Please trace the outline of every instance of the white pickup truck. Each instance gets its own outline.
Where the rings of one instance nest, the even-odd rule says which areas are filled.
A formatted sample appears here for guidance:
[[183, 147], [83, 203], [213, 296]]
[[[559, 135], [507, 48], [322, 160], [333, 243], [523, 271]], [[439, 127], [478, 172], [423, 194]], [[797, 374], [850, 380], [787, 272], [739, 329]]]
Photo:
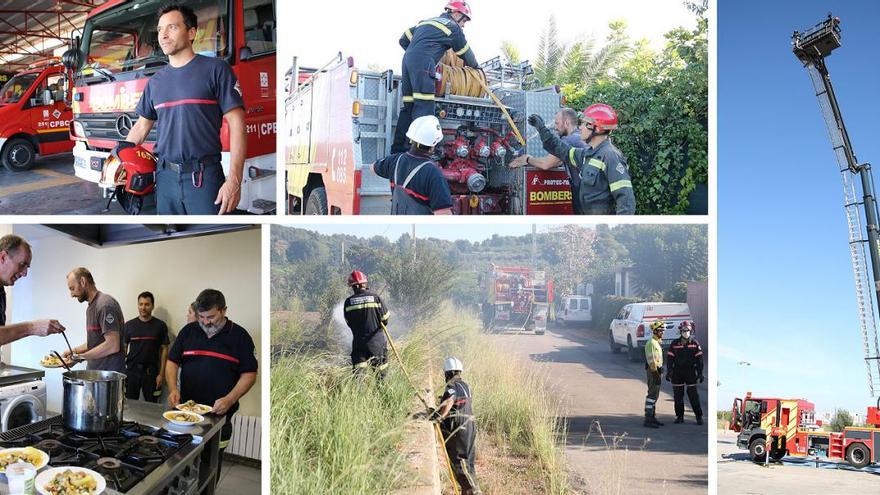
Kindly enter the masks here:
[[634, 303], [625, 305], [611, 323], [609, 331], [609, 340], [611, 352], [618, 353], [625, 348], [631, 361], [644, 361], [644, 346], [648, 339], [652, 337], [651, 323], [661, 319], [665, 324], [665, 330], [662, 342], [664, 348], [668, 347], [674, 339], [679, 338], [678, 325], [684, 321], [693, 321], [687, 304], [671, 302], [653, 302], [649, 303]]

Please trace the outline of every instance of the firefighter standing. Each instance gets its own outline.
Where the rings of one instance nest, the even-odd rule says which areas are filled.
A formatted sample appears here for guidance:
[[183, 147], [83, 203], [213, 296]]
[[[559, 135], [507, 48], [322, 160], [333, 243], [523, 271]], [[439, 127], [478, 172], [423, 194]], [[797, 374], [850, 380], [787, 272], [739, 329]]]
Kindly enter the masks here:
[[444, 393], [440, 399], [440, 404], [437, 410], [437, 417], [440, 422], [446, 450], [458, 485], [462, 488], [462, 495], [475, 495], [481, 493], [475, 478], [475, 445], [476, 429], [472, 406], [472, 397], [469, 385], [462, 380], [461, 375], [463, 368], [461, 361], [454, 357], [448, 357], [444, 363], [444, 370], [446, 385]]
[[412, 142], [410, 150], [404, 153], [393, 154], [373, 164], [372, 169], [378, 176], [389, 179], [392, 190], [391, 215], [452, 215], [452, 198], [448, 182], [437, 164], [431, 158], [434, 148], [443, 139], [443, 133], [438, 119], [432, 115], [419, 117], [412, 122], [406, 135]]
[[386, 340], [382, 327], [387, 324], [390, 314], [380, 297], [367, 289], [367, 278], [365, 274], [359, 271], [353, 271], [348, 278], [348, 285], [352, 287], [354, 294], [346, 299], [344, 305], [344, 318], [353, 335], [351, 358], [353, 369], [356, 374], [362, 374], [367, 367], [372, 367], [380, 379], [384, 378], [388, 366], [387, 361], [387, 347]]
[[478, 68], [476, 58], [465, 37], [462, 28], [471, 19], [471, 9], [466, 1], [449, 1], [440, 16], [425, 20], [406, 30], [399, 40], [401, 47], [406, 50], [403, 59], [400, 85], [403, 107], [400, 111], [391, 152], [396, 153], [404, 151], [406, 147], [405, 134], [411, 122], [418, 117], [434, 114], [434, 102], [436, 86], [435, 76], [437, 64], [447, 50], [452, 49], [469, 67]]
[[665, 380], [672, 382], [674, 394], [674, 408], [676, 416], [675, 423], [684, 423], [684, 395], [686, 391], [698, 425], [704, 424], [702, 419], [703, 413], [697, 388], [697, 382], [702, 383], [704, 379], [703, 373], [704, 367], [703, 352], [699, 343], [692, 337], [693, 323], [689, 321], [683, 321], [679, 326], [680, 338], [671, 345], [667, 353], [668, 361], [668, 369]]
[[544, 148], [547, 152], [564, 160], [580, 171], [580, 185], [579, 190], [581, 214], [592, 215], [635, 215], [635, 199], [627, 164], [623, 155], [611, 142], [609, 135], [612, 130], [617, 128], [618, 118], [614, 109], [607, 104], [593, 104], [583, 111], [580, 127], [583, 140], [588, 144], [587, 148], [575, 148], [557, 136], [546, 127], [541, 117], [535, 114], [529, 116], [528, 123], [538, 130]]
[[657, 320], [650, 325], [653, 336], [645, 345], [647, 383], [648, 389], [645, 404], [645, 416], [644, 427], [657, 428], [664, 425], [656, 420], [656, 403], [658, 399], [661, 383], [663, 359], [663, 354], [661, 341], [665, 326], [665, 323], [661, 320]]

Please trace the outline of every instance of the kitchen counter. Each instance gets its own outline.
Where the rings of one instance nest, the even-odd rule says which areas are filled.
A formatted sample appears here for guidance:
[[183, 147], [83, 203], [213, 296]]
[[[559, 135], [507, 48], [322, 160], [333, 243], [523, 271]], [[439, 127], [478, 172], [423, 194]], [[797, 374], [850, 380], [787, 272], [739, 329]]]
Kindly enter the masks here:
[[33, 369], [17, 366], [0, 363], [0, 386], [28, 381], [39, 380], [43, 378], [45, 374], [44, 370]]
[[[182, 447], [163, 463], [157, 467], [135, 486], [128, 491], [125, 495], [155, 495], [159, 493], [166, 493], [166, 489], [172, 482], [194, 474], [196, 479], [179, 483], [187, 486], [176, 486], [172, 493], [196, 493], [206, 495], [213, 495], [215, 480], [220, 460], [219, 453], [220, 431], [226, 420], [224, 416], [206, 415], [203, 423], [189, 427], [183, 427], [172, 424], [162, 417], [162, 413], [169, 410], [167, 404], [156, 404], [140, 401], [126, 400], [123, 415], [125, 421], [132, 421], [142, 425], [165, 429], [173, 432], [193, 435], [193, 442]], [[0, 476], [0, 494], [9, 494], [5, 476]], [[109, 495], [123, 495], [109, 488], [102, 493]]]

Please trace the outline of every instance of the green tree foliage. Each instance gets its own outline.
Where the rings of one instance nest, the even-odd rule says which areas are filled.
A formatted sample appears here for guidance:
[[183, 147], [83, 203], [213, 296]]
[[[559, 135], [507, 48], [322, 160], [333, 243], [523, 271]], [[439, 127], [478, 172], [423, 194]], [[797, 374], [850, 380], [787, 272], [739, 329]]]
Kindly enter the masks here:
[[629, 264], [633, 269], [636, 283], [643, 294], [655, 300], [682, 301], [686, 291], [680, 284], [685, 281], [706, 279], [708, 272], [708, 248], [706, 226], [702, 225], [623, 225], [615, 229], [615, 238], [626, 247]]
[[699, 19], [694, 30], [678, 28], [666, 33], [666, 47], [658, 53], [650, 49], [646, 41], [637, 42], [632, 52], [610, 77], [597, 79], [594, 84], [567, 84], [564, 89], [569, 105], [575, 108], [582, 108], [596, 102], [608, 103], [618, 110], [620, 125], [613, 135], [614, 144], [626, 155], [632, 177], [637, 203], [637, 211], [641, 214], [666, 214], [685, 213], [689, 205], [689, 195], [701, 184], [706, 184], [708, 179], [708, 54], [706, 2], [689, 2], [689, 6]]
[[512, 42], [508, 41], [502, 41], [500, 48], [503, 56], [509, 63], [513, 64], [517, 64], [521, 62], [521, 57], [520, 53], [518, 49]]
[[611, 32], [602, 46], [598, 46], [594, 38], [587, 38], [575, 41], [568, 46], [559, 40], [555, 18], [551, 16], [539, 39], [538, 58], [534, 65], [535, 77], [540, 85], [565, 84], [588, 86], [600, 79], [608, 76], [624, 59], [630, 50], [630, 42], [626, 30], [626, 23], [622, 20], [615, 20], [609, 23]]
[[832, 431], [837, 432], [841, 432], [845, 427], [852, 426], [854, 423], [852, 416], [847, 410], [838, 409], [835, 413], [830, 424]]
[[394, 252], [381, 255], [380, 269], [387, 283], [387, 291], [398, 307], [398, 311], [407, 321], [420, 322], [429, 321], [441, 308], [443, 303], [449, 296], [449, 292], [453, 284], [453, 266], [446, 262], [437, 250], [429, 247], [427, 242], [423, 241], [418, 244], [416, 256], [412, 256], [412, 248], [402, 243], [400, 249]]

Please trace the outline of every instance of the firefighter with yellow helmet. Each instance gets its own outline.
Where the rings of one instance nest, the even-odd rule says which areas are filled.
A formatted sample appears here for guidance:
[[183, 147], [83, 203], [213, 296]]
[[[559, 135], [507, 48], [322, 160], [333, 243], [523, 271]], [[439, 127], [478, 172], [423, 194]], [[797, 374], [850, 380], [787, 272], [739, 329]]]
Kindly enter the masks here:
[[663, 359], [662, 338], [665, 327], [665, 322], [659, 319], [650, 324], [653, 336], [645, 345], [647, 384], [648, 389], [645, 404], [645, 412], [644, 427], [657, 428], [664, 425], [656, 419], [656, 404], [659, 396], [663, 366]]

